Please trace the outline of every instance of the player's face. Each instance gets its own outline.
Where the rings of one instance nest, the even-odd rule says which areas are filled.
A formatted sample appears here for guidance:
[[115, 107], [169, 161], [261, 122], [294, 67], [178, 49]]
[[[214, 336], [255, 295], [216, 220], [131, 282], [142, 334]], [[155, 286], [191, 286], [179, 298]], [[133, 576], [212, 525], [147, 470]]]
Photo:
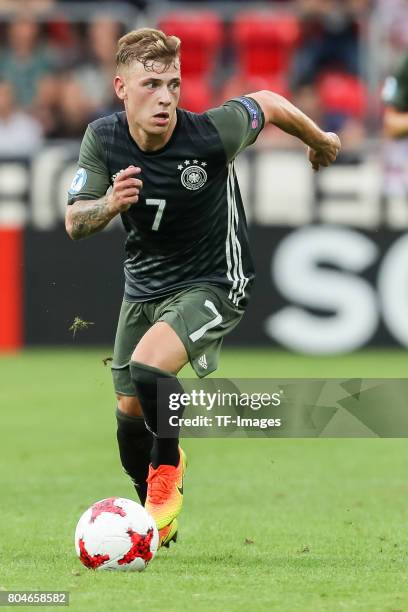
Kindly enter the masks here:
[[129, 123], [138, 127], [149, 134], [156, 135], [165, 134], [170, 127], [174, 126], [176, 115], [175, 115], [180, 95], [180, 65], [178, 61], [175, 65], [171, 65], [167, 70], [163, 71], [163, 65], [159, 63], [153, 65], [153, 70], [146, 70], [142, 63], [136, 61], [123, 70], [121, 75], [115, 78], [115, 87], [117, 95], [124, 101]]

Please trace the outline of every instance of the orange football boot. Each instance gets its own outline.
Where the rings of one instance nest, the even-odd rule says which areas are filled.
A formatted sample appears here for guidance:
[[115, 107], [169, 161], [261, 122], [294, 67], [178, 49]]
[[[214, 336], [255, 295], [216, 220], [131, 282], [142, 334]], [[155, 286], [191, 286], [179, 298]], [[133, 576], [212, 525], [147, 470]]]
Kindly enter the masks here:
[[180, 459], [177, 467], [169, 465], [159, 465], [157, 469], [150, 465], [147, 481], [148, 485], [145, 506], [146, 510], [151, 514], [155, 521], [159, 531], [168, 526], [179, 514], [181, 510], [183, 501], [183, 481], [187, 463], [185, 454], [183, 450], [179, 447]]
[[162, 546], [169, 548], [171, 542], [176, 543], [178, 534], [178, 523], [177, 519], [173, 519], [170, 524], [166, 526], [159, 530], [159, 548]]

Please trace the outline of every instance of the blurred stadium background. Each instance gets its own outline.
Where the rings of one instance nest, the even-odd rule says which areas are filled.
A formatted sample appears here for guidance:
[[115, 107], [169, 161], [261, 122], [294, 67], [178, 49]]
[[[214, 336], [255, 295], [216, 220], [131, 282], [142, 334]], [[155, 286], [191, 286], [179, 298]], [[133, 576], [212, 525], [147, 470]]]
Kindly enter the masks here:
[[239, 94], [267, 88], [287, 96], [326, 129], [340, 133], [344, 150], [336, 166], [313, 175], [305, 161], [304, 148], [294, 139], [269, 126], [251, 149], [239, 157], [238, 172], [248, 216], [258, 279], [248, 314], [226, 345], [275, 347], [311, 354], [338, 354], [368, 347], [404, 347], [408, 345], [408, 278], [407, 150], [404, 141], [389, 143], [383, 138], [381, 93], [386, 76], [393, 73], [408, 43], [408, 3], [404, 0], [302, 0], [271, 2], [142, 2], [60, 2], [56, 0], [0, 0], [0, 352], [41, 345], [72, 345], [71, 324], [76, 315], [95, 324], [75, 339], [75, 345], [111, 345], [122, 292], [123, 233], [118, 222], [91, 240], [72, 244], [62, 228], [67, 191], [74, 172], [80, 141], [88, 121], [118, 109], [111, 85], [116, 40], [123, 32], [147, 24], [181, 36], [183, 81], [181, 106], [198, 112]]

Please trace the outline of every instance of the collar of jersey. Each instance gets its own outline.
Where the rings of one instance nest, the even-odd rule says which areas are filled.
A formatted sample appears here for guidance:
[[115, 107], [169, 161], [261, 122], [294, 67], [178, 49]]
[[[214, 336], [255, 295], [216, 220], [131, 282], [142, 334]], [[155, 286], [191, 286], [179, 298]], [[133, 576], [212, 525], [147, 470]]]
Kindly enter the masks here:
[[154, 151], [146, 151], [142, 150], [133, 138], [130, 132], [129, 127], [128, 121], [126, 115], [125, 116], [126, 127], [129, 139], [133, 145], [137, 148], [140, 153], [144, 155], [151, 156], [158, 155], [166, 151], [173, 143], [179, 130], [182, 119], [182, 114], [179, 108], [176, 109], [177, 117], [176, 125], [172, 134], [168, 142], [161, 148]]

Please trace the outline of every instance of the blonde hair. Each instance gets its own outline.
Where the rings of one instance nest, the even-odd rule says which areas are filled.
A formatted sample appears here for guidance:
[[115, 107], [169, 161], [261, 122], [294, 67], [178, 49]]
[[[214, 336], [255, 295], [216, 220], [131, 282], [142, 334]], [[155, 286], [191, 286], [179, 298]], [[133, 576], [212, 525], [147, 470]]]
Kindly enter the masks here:
[[116, 56], [117, 67], [128, 66], [135, 61], [141, 62], [144, 66], [146, 70], [153, 70], [156, 63], [163, 64], [163, 71], [167, 70], [171, 65], [175, 65], [179, 57], [181, 40], [175, 36], [168, 36], [162, 31], [150, 28], [140, 28], [126, 34], [119, 39]]

